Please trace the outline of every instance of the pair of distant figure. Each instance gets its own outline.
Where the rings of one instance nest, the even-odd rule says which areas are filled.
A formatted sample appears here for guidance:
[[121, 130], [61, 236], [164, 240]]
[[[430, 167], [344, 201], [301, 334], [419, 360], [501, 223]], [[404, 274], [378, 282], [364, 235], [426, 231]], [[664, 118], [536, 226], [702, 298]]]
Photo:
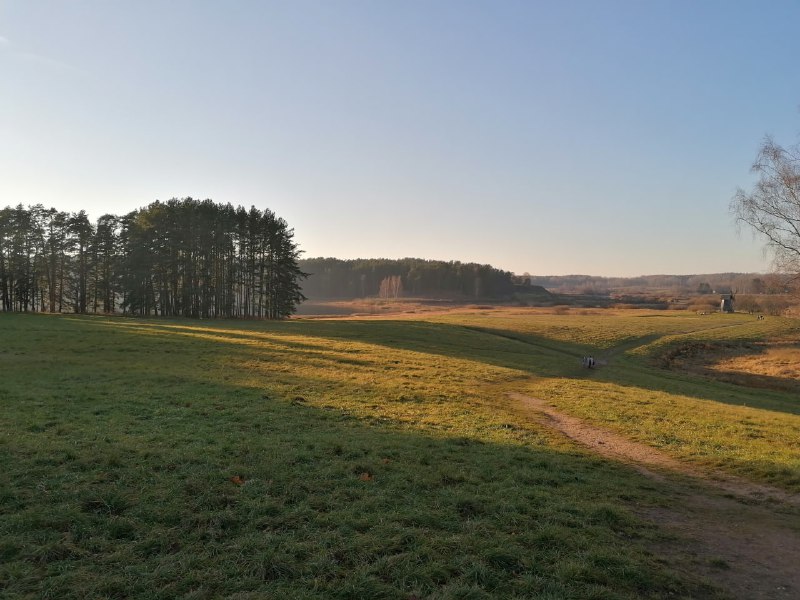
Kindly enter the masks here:
[[584, 368], [594, 368], [596, 363], [595, 364], [595, 359], [591, 356], [584, 356], [582, 360], [582, 364]]

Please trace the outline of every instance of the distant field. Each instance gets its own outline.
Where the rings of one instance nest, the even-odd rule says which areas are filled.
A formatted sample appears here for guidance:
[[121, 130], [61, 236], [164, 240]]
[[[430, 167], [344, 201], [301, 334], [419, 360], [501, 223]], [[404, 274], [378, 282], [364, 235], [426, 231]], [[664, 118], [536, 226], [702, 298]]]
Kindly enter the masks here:
[[[225, 321], [151, 320], [72, 316], [0, 315], [0, 471], [0, 596], [12, 598], [665, 598], [729, 597], [715, 582], [714, 569], [724, 572], [725, 562], [711, 555], [690, 569], [674, 569], [654, 551], [673, 538], [642, 514], [668, 506], [674, 483], [650, 478], [624, 463], [600, 457], [562, 436], [508, 395], [514, 392], [545, 400], [559, 410], [652, 447], [690, 466], [735, 475], [791, 493], [800, 492], [800, 396], [793, 390], [798, 373], [775, 365], [797, 352], [800, 320], [636, 311], [570, 313], [474, 307], [470, 310], [411, 312], [360, 318], [300, 319], [274, 323]], [[582, 355], [596, 356], [599, 369], [581, 369]]]
[[[800, 320], [773, 317], [760, 322], [750, 315], [696, 315], [677, 313], [624, 311], [585, 315], [520, 315], [444, 316], [441, 320], [470, 324], [501, 335], [513, 336], [535, 348], [548, 347], [563, 354], [557, 367], [547, 367], [545, 361], [535, 361], [529, 369], [536, 377], [527, 383], [528, 393], [544, 398], [578, 416], [623, 433], [686, 460], [800, 491], [800, 396], [796, 392], [799, 381], [791, 368], [782, 367], [788, 355], [800, 346]], [[699, 346], [708, 360], [723, 359], [725, 350], [738, 349], [739, 362], [715, 364], [708, 370], [664, 368], [671, 353]], [[763, 352], [754, 343], [759, 340], [783, 340], [781, 358], [768, 366]], [[606, 364], [588, 377], [576, 358], [590, 353]], [[762, 375], [767, 369], [777, 373], [772, 376]], [[730, 385], [734, 381], [748, 385]]]

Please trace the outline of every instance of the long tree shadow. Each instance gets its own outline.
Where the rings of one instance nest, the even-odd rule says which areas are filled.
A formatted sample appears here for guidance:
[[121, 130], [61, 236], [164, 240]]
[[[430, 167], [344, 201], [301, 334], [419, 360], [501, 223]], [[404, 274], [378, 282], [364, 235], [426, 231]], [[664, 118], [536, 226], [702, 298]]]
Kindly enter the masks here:
[[[0, 492], [2, 580], [10, 596], [101, 597], [200, 597], [241, 596], [330, 598], [487, 597], [714, 597], [719, 592], [696, 575], [673, 572], [645, 549], [663, 534], [636, 515], [634, 508], [663, 506], [671, 489], [628, 468], [563, 445], [551, 445], [533, 421], [510, 428], [447, 432], [311, 404], [285, 393], [300, 382], [308, 389], [322, 389], [331, 379], [299, 373], [273, 373], [268, 367], [287, 347], [244, 345], [241, 336], [232, 336], [225, 347], [216, 339], [167, 331], [157, 336], [147, 327], [107, 326], [94, 319], [60, 319], [52, 329], [37, 331], [36, 347], [30, 339], [5, 339], [15, 356], [14, 369], [4, 374], [1, 467], [8, 485]], [[362, 383], [343, 381], [344, 391], [354, 397], [362, 393]], [[257, 361], [268, 365], [256, 372], [235, 365]], [[494, 415], [475, 414], [470, 418], [494, 426]], [[427, 344], [427, 334], [404, 345]], [[476, 332], [465, 332], [470, 341], [482, 339]]]
[[[629, 351], [658, 339], [658, 334], [628, 338], [610, 349], [596, 350], [589, 345], [583, 345], [500, 329], [424, 322], [382, 321], [346, 322], [344, 328], [339, 321], [296, 323], [304, 335], [338, 339], [357, 339], [361, 341], [401, 349], [438, 354], [454, 358], [479, 361], [492, 365], [514, 369], [539, 377], [590, 378], [643, 389], [677, 394], [739, 406], [748, 406], [792, 414], [800, 414], [800, 402], [795, 395], [775, 388], [790, 386], [795, 382], [788, 378], [773, 378], [768, 382], [755, 376], [750, 382], [770, 383], [769, 389], [748, 387], [702, 377], [692, 373], [666, 370], [653, 365], [645, 358], [630, 356]], [[593, 353], [605, 364], [595, 370], [582, 369], [581, 357]]]
[[[780, 389], [794, 385], [794, 380], [777, 377], [766, 379], [756, 376], [731, 383], [687, 371], [669, 370], [654, 365], [651, 358], [631, 356], [630, 351], [658, 339], [659, 334], [631, 337], [610, 348], [598, 351], [589, 346], [496, 328], [413, 321], [412, 320], [302, 320], [267, 324], [250, 322], [199, 323], [183, 320], [153, 321], [129, 320], [121, 325], [143, 332], [167, 332], [194, 337], [203, 337], [225, 343], [269, 343], [308, 359], [332, 360], [330, 341], [372, 344], [395, 349], [483, 363], [488, 365], [511, 369], [537, 377], [581, 379], [589, 378], [634, 388], [676, 394], [738, 406], [749, 406], [777, 412], [800, 414], [800, 403], [795, 394]], [[582, 368], [581, 357], [592, 353], [599, 359], [600, 367], [593, 370]], [[333, 357], [343, 363], [358, 363], [357, 350], [350, 355], [339, 353]], [[118, 322], [98, 320], [98, 325], [117, 328]], [[318, 340], [313, 343], [296, 339], [297, 335]], [[693, 340], [703, 341], [695, 332]]]

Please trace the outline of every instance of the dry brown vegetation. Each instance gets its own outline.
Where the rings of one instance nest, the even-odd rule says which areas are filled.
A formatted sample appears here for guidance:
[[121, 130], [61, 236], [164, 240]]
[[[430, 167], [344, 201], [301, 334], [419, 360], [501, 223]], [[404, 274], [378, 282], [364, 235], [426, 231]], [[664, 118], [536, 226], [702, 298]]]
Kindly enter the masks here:
[[781, 390], [800, 390], [800, 340], [780, 340], [751, 343], [719, 342], [694, 342], [679, 346], [663, 357], [664, 365], [669, 368], [702, 375], [713, 379], [750, 387]]
[[761, 344], [756, 346], [756, 352], [736, 356], [722, 360], [713, 366], [713, 370], [723, 373], [740, 373], [794, 379], [800, 382], [800, 342], [796, 341], [776, 342], [768, 344]]

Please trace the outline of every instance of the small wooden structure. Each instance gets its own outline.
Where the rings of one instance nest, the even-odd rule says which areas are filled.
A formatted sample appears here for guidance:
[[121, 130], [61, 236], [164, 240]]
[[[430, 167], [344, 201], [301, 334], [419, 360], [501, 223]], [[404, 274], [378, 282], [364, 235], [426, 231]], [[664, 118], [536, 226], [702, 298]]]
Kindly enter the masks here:
[[731, 294], [721, 296], [720, 312], [725, 313], [734, 313], [734, 293], [729, 293]]

